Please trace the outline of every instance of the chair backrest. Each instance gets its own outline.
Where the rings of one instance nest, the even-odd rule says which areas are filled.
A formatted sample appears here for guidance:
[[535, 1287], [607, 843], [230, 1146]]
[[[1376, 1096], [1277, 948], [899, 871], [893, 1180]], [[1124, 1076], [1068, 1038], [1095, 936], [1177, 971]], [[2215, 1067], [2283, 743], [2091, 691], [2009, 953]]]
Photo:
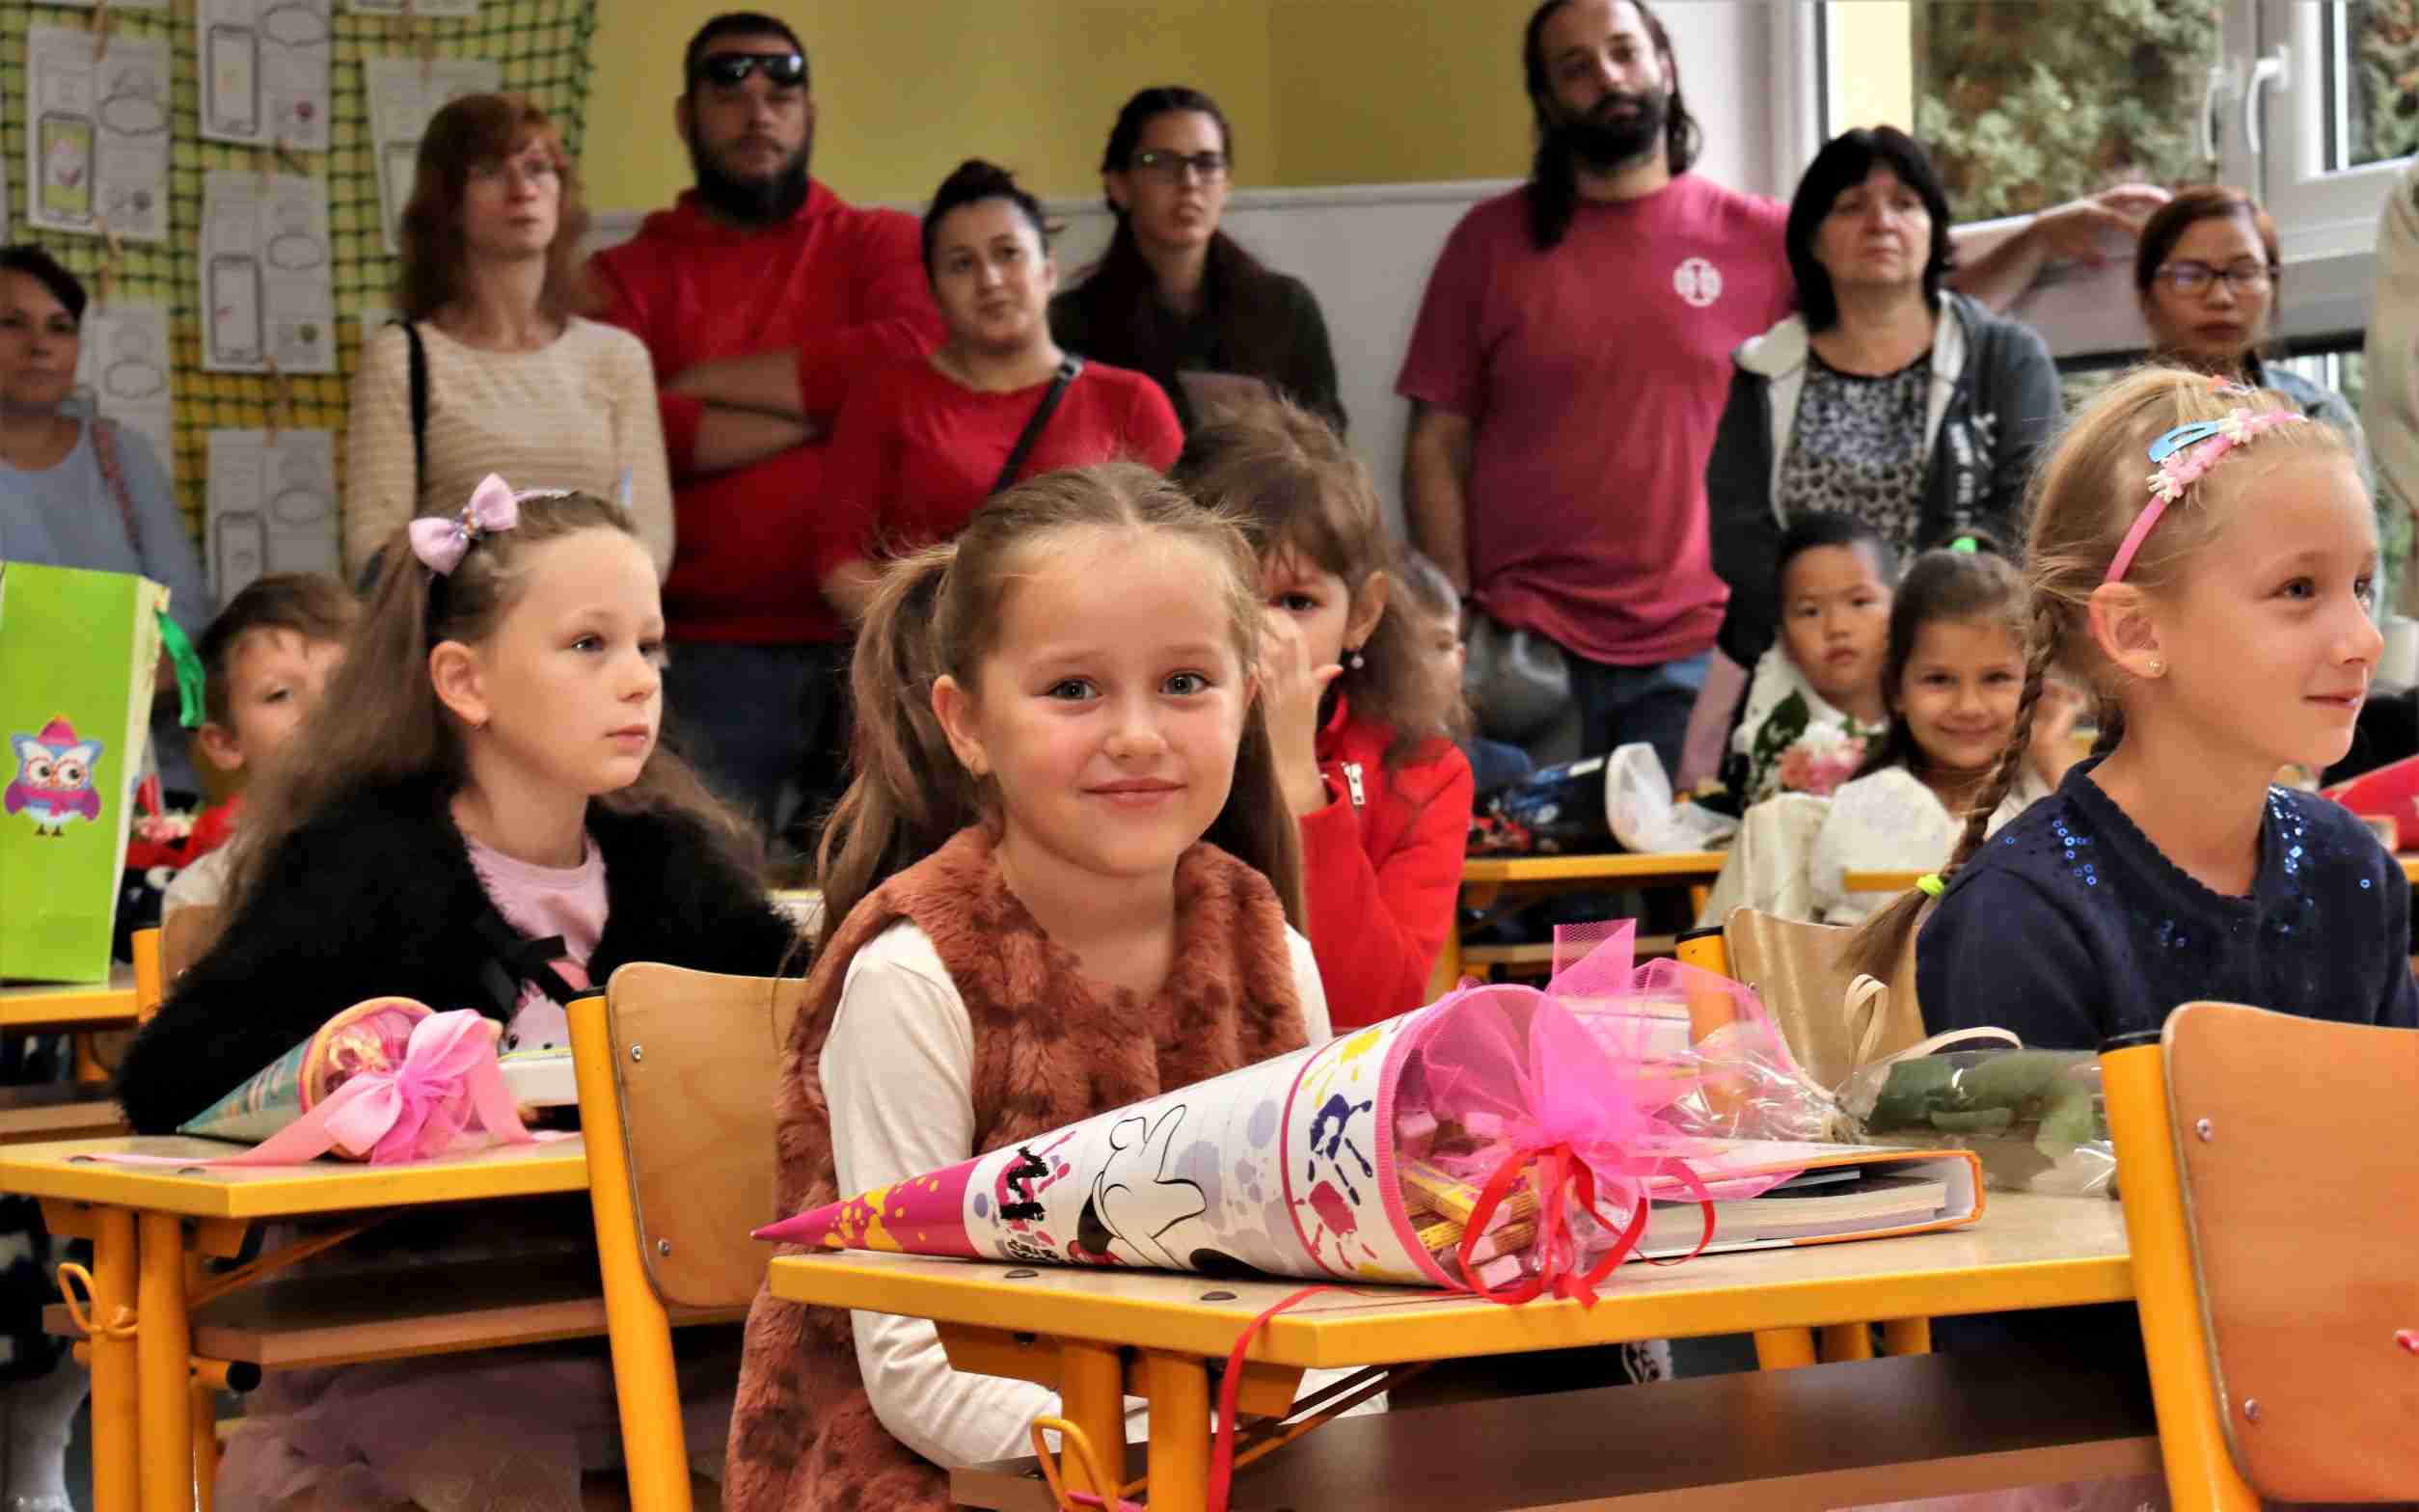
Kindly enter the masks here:
[[214, 945], [222, 925], [222, 911], [218, 906], [197, 904], [178, 908], [165, 914], [160, 931], [164, 984], [171, 986], [183, 971], [203, 957]]
[[775, 1089], [789, 1030], [803, 1000], [804, 980], [723, 976], [653, 963], [633, 963], [613, 972], [607, 990], [608, 1036], [641, 1253], [654, 1289], [666, 1305], [700, 1308], [745, 1307], [759, 1289], [771, 1250], [747, 1235], [781, 1215], [775, 1211]]
[[[2230, 1004], [2194, 1003], [2176, 1010], [2163, 1026], [2166, 1134], [2181, 1174], [2181, 1221], [2188, 1235], [2215, 1403], [2235, 1466], [2262, 1498], [2295, 1503], [2419, 1499], [2419, 1158], [2398, 1123], [2419, 1083], [2419, 1033], [2306, 1018]], [[2134, 1151], [2119, 1144], [2119, 1173], [2132, 1207]]]
[[[1754, 991], [1774, 1017], [1802, 1069], [1826, 1087], [1835, 1087], [1858, 1067], [1859, 1030], [1844, 1010], [1847, 989], [1855, 975], [1841, 958], [1849, 929], [1792, 920], [1743, 908], [1732, 911], [1723, 926], [1730, 976]], [[1875, 1059], [1909, 1047], [1925, 1038], [1921, 1016], [1915, 998], [1912, 949], [1891, 981], [1882, 1027], [1870, 1053]]]

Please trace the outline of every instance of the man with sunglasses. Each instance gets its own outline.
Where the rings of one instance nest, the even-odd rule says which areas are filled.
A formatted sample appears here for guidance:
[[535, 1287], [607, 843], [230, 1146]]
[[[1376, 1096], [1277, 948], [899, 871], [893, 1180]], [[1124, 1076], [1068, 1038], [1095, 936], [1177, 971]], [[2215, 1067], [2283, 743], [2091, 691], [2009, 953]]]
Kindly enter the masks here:
[[805, 48], [784, 21], [759, 13], [730, 13], [710, 18], [688, 43], [673, 122], [691, 154], [696, 183], [672, 208], [650, 215], [633, 240], [599, 254], [591, 264], [612, 320], [640, 337], [653, 358], [675, 498], [676, 557], [663, 593], [671, 647], [666, 700], [710, 777], [770, 830], [782, 821], [787, 787], [817, 816], [839, 792], [848, 629], [831, 611], [804, 570], [826, 489], [824, 435], [855, 377], [891, 357], [926, 351], [939, 338], [939, 320], [922, 271], [918, 223], [900, 212], [852, 207], [808, 175], [817, 114]]

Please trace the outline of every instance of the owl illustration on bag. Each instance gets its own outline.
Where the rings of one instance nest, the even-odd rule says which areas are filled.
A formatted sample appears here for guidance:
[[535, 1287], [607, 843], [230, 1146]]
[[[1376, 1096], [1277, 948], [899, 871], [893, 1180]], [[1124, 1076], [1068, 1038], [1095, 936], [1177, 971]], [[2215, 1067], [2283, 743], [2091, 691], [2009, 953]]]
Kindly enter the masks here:
[[29, 814], [39, 836], [59, 837], [72, 819], [97, 823], [102, 809], [95, 782], [95, 767], [103, 746], [99, 741], [78, 741], [69, 722], [63, 716], [50, 719], [38, 735], [14, 735], [10, 741], [18, 760], [16, 774], [0, 796], [0, 812]]

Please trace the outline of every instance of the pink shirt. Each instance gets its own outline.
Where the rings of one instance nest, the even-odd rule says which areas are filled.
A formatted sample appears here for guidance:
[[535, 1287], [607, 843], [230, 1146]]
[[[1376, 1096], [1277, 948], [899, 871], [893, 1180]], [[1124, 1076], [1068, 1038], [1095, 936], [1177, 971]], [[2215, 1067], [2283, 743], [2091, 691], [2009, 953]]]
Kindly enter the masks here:
[[[561, 935], [566, 954], [549, 963], [576, 990], [590, 986], [585, 964], [600, 937], [609, 913], [605, 861], [593, 838], [585, 838], [584, 862], [568, 869], [542, 867], [505, 855], [475, 840], [467, 841], [471, 865], [499, 914], [517, 931], [531, 940]], [[500, 1050], [570, 1049], [564, 1007], [555, 1002], [534, 983], [525, 983], [516, 1012], [499, 1046]]]
[[1581, 202], [1563, 241], [1541, 254], [1528, 233], [1525, 189], [1479, 203], [1456, 226], [1434, 268], [1397, 391], [1473, 420], [1476, 435], [1467, 506], [1470, 569], [1481, 605], [1504, 624], [1532, 629], [1596, 662], [1641, 666], [1696, 655], [1711, 646], [1727, 595], [1710, 566], [1703, 472], [1731, 378], [1733, 349], [1790, 312], [1795, 293], [1782, 244], [1787, 207], [1772, 200], [1735, 193], [1691, 173], [1649, 197], [1619, 202]]

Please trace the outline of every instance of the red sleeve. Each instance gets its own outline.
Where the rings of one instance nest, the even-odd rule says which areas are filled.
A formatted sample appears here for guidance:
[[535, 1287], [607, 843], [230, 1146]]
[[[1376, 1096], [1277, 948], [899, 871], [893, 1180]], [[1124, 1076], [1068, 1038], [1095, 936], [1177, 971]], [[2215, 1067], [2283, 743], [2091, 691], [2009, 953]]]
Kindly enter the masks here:
[[1152, 378], [1137, 375], [1135, 395], [1128, 411], [1123, 444], [1123, 453], [1164, 473], [1174, 465], [1182, 447], [1183, 438], [1182, 427], [1166, 394]]
[[1472, 771], [1459, 750], [1444, 745], [1439, 755], [1377, 778], [1384, 800], [1412, 807], [1415, 816], [1392, 853], [1373, 861], [1363, 848], [1359, 817], [1345, 797], [1300, 820], [1306, 877], [1308, 932], [1337, 1032], [1368, 1025], [1425, 1005], [1428, 982], [1454, 918], [1474, 795]]
[[835, 570], [853, 560], [867, 558], [884, 511], [897, 489], [897, 457], [893, 440], [899, 386], [888, 372], [879, 372], [858, 383], [841, 406], [830, 436], [824, 447], [823, 495], [815, 509], [814, 538], [809, 564], [817, 587]]
[[1432, 271], [1397, 387], [1398, 394], [1467, 417], [1478, 413], [1483, 366], [1481, 330], [1488, 257], [1479, 218], [1483, 206], [1464, 218], [1449, 238]]
[[631, 332], [647, 348], [652, 368], [660, 381], [657, 393], [668, 471], [675, 481], [693, 475], [695, 440], [704, 409], [703, 400], [671, 392], [661, 387], [661, 379], [671, 376], [666, 355], [658, 343], [644, 304], [630, 284], [620, 276], [615, 258], [600, 253], [589, 259], [588, 276], [602, 302], [598, 318]]
[[858, 294], [856, 306], [858, 323], [802, 337], [799, 345], [799, 385], [806, 417], [818, 420], [838, 413], [853, 384], [884, 359], [919, 356], [938, 344], [943, 331], [922, 266], [920, 235], [916, 221], [896, 211], [869, 212], [856, 249], [851, 277]]

